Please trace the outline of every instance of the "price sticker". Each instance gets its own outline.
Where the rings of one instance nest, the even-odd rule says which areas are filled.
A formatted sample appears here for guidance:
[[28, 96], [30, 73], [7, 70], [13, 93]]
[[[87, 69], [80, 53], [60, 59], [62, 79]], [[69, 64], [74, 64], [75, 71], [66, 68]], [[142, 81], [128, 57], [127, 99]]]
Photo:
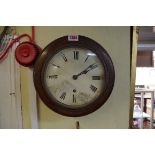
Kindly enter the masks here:
[[68, 41], [79, 41], [79, 39], [78, 35], [68, 35]]

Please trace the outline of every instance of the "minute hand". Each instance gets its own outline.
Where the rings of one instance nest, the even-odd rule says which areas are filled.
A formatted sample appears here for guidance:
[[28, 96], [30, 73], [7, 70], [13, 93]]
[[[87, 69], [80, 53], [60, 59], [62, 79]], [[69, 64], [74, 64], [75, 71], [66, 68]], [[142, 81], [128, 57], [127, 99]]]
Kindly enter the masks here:
[[97, 64], [91, 64], [91, 65], [87, 67], [83, 72], [82, 70], [82, 74], [85, 74], [93, 69], [95, 69], [97, 66]]
[[89, 66], [84, 70], [78, 74], [77, 75], [73, 75], [73, 79], [76, 80], [80, 75], [85, 74], [91, 70], [96, 68], [97, 66], [97, 64], [93, 64]]

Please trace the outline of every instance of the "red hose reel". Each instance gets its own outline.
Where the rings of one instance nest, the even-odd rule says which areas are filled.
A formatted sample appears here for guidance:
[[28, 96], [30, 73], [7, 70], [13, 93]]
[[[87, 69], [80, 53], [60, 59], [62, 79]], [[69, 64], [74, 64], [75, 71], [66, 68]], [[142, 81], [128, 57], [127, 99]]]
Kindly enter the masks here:
[[15, 53], [15, 57], [18, 63], [26, 67], [31, 67], [34, 63], [37, 58], [37, 57], [41, 51], [41, 49], [38, 45], [34, 44], [34, 28], [31, 30], [33, 30], [32, 33], [33, 31], [32, 35], [33, 33], [32, 37], [33, 35], [32, 39], [28, 34], [23, 34], [15, 38], [8, 46], [0, 55], [0, 61], [4, 59], [7, 55], [9, 51], [9, 50], [15, 43], [20, 41], [20, 39], [27, 37], [29, 41], [30, 42], [23, 42], [17, 46]]
[[16, 59], [18, 63], [26, 67], [32, 66], [37, 58], [37, 57], [41, 51], [41, 48], [35, 44], [31, 42], [24, 42], [20, 44], [19, 44], [16, 49], [15, 54]]

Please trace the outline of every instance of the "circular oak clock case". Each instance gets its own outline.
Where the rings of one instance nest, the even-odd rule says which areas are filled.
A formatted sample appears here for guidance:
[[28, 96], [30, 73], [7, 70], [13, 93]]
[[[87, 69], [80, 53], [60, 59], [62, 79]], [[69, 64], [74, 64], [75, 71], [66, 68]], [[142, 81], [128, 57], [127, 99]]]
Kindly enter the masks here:
[[[114, 85], [115, 77], [115, 73], [113, 64], [111, 58], [103, 47], [93, 40], [84, 36], [78, 36], [79, 40], [77, 41], [68, 41], [68, 36], [66, 36], [59, 38], [52, 42], [46, 47], [45, 48], [40, 55], [37, 60], [34, 67], [34, 83], [36, 90], [38, 93], [43, 102], [51, 109], [56, 112], [62, 115], [73, 117], [77, 117], [86, 115], [93, 112], [102, 106], [106, 101], [109, 97], [112, 91]], [[61, 50], [62, 50], [71, 47], [76, 47], [90, 50], [96, 54], [100, 60], [104, 68], [105, 72], [104, 77], [105, 82], [103, 90], [99, 96], [96, 100], [88, 104], [77, 107], [75, 107], [67, 105], [60, 103], [53, 98], [49, 95], [47, 90], [46, 89], [44, 81], [44, 74], [47, 64], [52, 57]]]

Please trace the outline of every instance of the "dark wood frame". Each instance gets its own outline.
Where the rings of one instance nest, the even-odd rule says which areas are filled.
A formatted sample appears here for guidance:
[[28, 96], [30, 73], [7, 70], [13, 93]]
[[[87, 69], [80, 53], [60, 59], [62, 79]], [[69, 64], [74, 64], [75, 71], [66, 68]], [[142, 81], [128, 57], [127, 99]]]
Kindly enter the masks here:
[[[68, 41], [68, 36], [64, 36], [64, 37], [59, 38], [52, 42], [46, 47], [45, 48], [38, 58], [35, 64], [34, 69], [34, 84], [37, 91], [39, 95], [42, 100], [49, 108], [58, 113], [62, 115], [74, 117], [83, 116], [93, 112], [102, 106], [106, 101], [109, 97], [112, 91], [114, 85], [115, 77], [115, 73], [113, 64], [111, 59], [109, 55], [103, 47], [93, 40], [84, 36], [78, 36], [80, 40], [76, 41]], [[105, 71], [105, 82], [103, 91], [95, 101], [80, 107], [74, 107], [67, 105], [60, 104], [57, 100], [57, 102], [49, 96], [45, 86], [43, 73], [50, 58], [56, 54], [58, 52], [63, 49], [69, 47], [76, 47], [88, 49], [94, 52], [98, 57], [102, 63], [104, 67]]]

